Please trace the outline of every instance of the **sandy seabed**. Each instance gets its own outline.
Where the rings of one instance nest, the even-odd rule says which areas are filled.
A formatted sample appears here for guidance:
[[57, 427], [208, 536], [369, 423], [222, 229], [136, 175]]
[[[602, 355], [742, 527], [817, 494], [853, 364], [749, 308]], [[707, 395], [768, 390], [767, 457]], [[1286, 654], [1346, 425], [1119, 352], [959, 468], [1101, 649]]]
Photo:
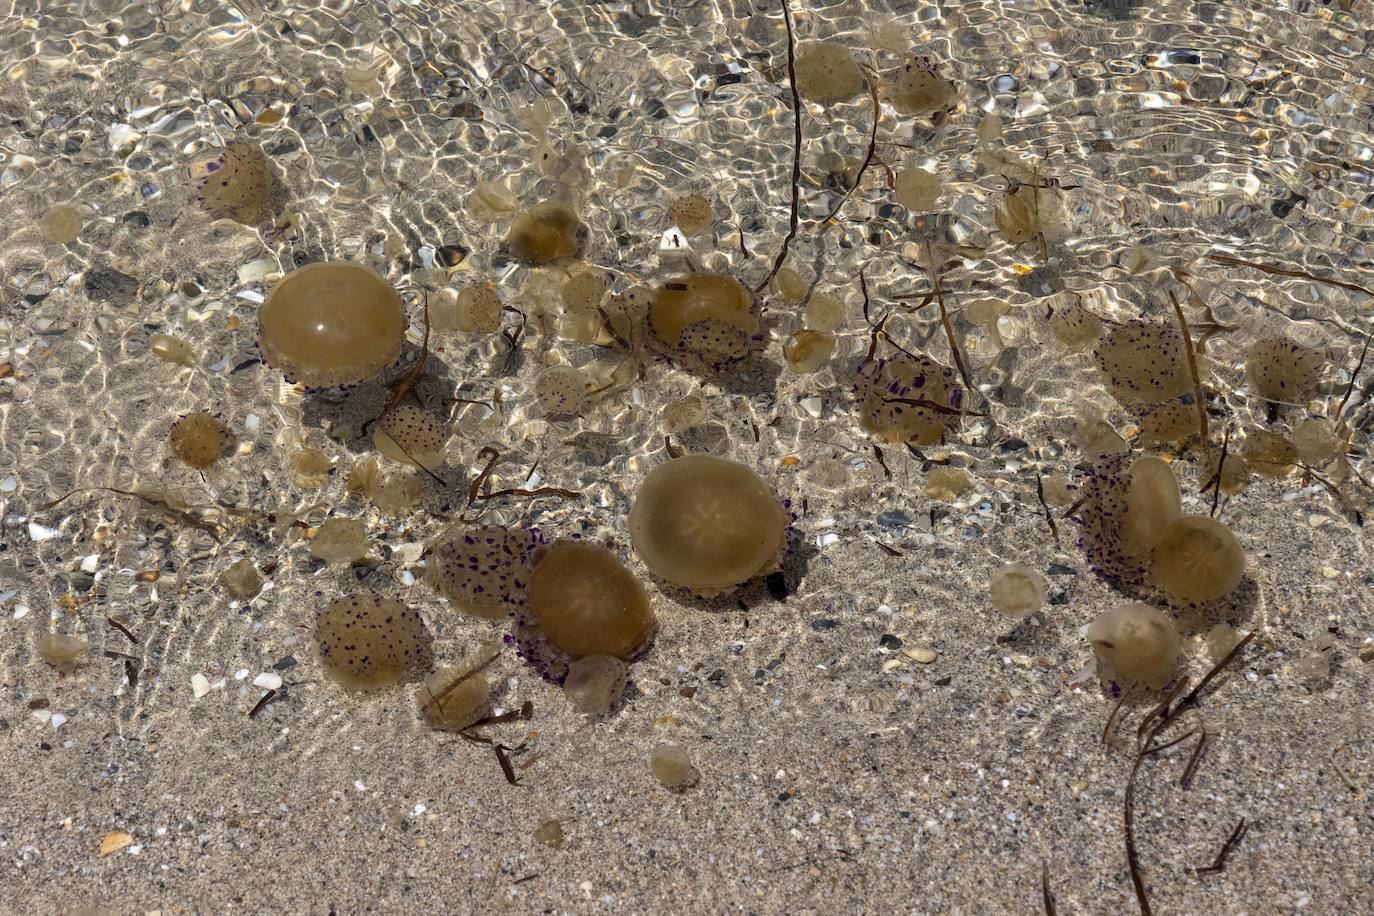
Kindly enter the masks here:
[[[795, 11], [798, 38], [837, 37], [881, 70], [919, 51], [959, 87], [959, 105], [937, 123], [881, 108], [875, 158], [835, 224], [818, 231], [866, 155], [873, 115], [869, 98], [805, 111], [799, 232], [788, 264], [848, 306], [834, 358], [813, 375], [783, 369], [782, 342], [801, 325], [797, 307], [770, 299], [765, 352], [747, 373], [704, 381], [662, 361], [576, 418], [542, 418], [530, 393], [541, 366], [557, 361], [610, 372], [615, 352], [558, 338], [560, 269], [529, 270], [501, 252], [508, 219], [472, 204], [474, 185], [504, 177], [524, 205], [573, 185], [588, 233], [581, 255], [627, 289], [692, 263], [762, 281], [788, 227], [793, 126], [783, 21], [776, 3], [526, 3], [113, 4], [84, 0], [0, 8], [0, 197], [6, 209], [0, 304], [0, 913], [1032, 913], [1107, 913], [1136, 911], [1122, 819], [1144, 705], [1127, 705], [1107, 742], [1102, 734], [1114, 704], [1089, 673], [1083, 626], [1121, 597], [1089, 570], [1063, 517], [1055, 543], [1035, 493], [1035, 476], [1075, 473], [1074, 420], [1093, 409], [1127, 433], [1135, 421], [1104, 392], [1086, 355], [1062, 353], [1047, 329], [1045, 308], [1083, 301], [1114, 317], [1172, 317], [1157, 274], [1135, 277], [1117, 266], [1136, 242], [1189, 275], [1214, 312], [1208, 390], [1214, 437], [1269, 425], [1238, 367], [1254, 338], [1286, 332], [1331, 357], [1314, 411], [1342, 398], [1370, 319], [1364, 293], [1199, 259], [1213, 251], [1358, 283], [1370, 264], [1371, 6], [1361, 1], [1289, 8], [1199, 3], [830, 3]], [[1213, 665], [1201, 638], [1221, 619], [1255, 638], [1165, 737], [1195, 736], [1142, 762], [1134, 791], [1139, 870], [1156, 913], [1374, 913], [1371, 551], [1360, 515], [1298, 473], [1221, 501], [1220, 512], [1247, 550], [1247, 579], [1224, 609], [1182, 620], [1193, 681]], [[512, 786], [491, 747], [424, 727], [412, 683], [352, 696], [325, 679], [309, 637], [314, 617], [332, 596], [365, 586], [404, 598], [427, 618], [438, 659], [455, 660], [501, 628], [461, 617], [415, 578], [423, 546], [459, 512], [486, 445], [500, 450], [494, 485], [576, 488], [578, 499], [491, 500], [481, 518], [609, 543], [650, 586], [661, 629], [620, 710], [590, 723], [512, 652], [493, 668], [498, 708], [532, 704], [532, 718], [479, 730], [511, 750]], [[403, 291], [412, 310], [411, 342], [392, 382], [419, 350], [421, 292], [491, 281], [512, 308], [504, 327], [515, 339], [436, 335], [414, 400], [453, 419], [444, 488], [424, 480], [422, 510], [396, 516], [347, 494], [348, 469], [371, 448], [360, 427], [387, 400], [384, 386], [308, 398], [256, 361], [255, 310], [275, 276], [322, 257], [367, 260]], [[624, 515], [644, 470], [665, 459], [662, 406], [691, 393], [707, 398], [708, 419], [670, 447], [733, 456], [772, 480], [795, 514], [782, 602], [761, 582], [708, 602], [655, 582], [628, 549]], [[935, 236], [967, 247], [944, 277], [958, 339], [993, 416], [965, 419], [942, 446], [877, 453], [853, 417], [851, 385], [870, 343], [859, 272], [893, 339], [952, 361], [938, 315], [907, 310], [930, 286], [914, 263]], [[1048, 246], [1008, 244], [992, 215], [1008, 184], [972, 155], [985, 111], [1004, 114], [1007, 148], [1063, 186], [1071, 231]], [[188, 166], [235, 138], [260, 144], [281, 174], [289, 202], [278, 223], [246, 228], [202, 213]], [[237, 447], [203, 476], [167, 459], [167, 425], [197, 408], [221, 413]], [[1030, 623], [1012, 624], [987, 607], [987, 580], [1008, 559], [1046, 572], [1051, 599]], [[339, 569], [310, 558], [305, 532], [333, 513], [367, 520], [370, 562]], [[941, 176], [939, 217], [919, 217], [892, 203], [886, 172], [914, 166]], [[91, 641], [89, 663], [69, 675], [45, 665], [33, 648], [49, 628]], [[680, 793], [657, 784], [647, 762], [661, 743], [685, 747], [701, 779]], [[690, 191], [712, 201], [713, 226], [689, 241], [664, 218], [669, 197]], [[1368, 391], [1361, 380], [1346, 407], [1354, 470], [1367, 476]], [[925, 495], [927, 471], [941, 463], [969, 469], [974, 488], [950, 504]], [[335, 471], [321, 488], [294, 485], [290, 460], [305, 444], [326, 451]], [[246, 556], [269, 583], [251, 602], [232, 601], [217, 577]], [[39, 217], [60, 202], [79, 208], [78, 238], [54, 243]], [[143, 499], [86, 487], [178, 494], [214, 534]], [[1185, 512], [1209, 511], [1196, 460], [1178, 458]], [[151, 355], [151, 334], [178, 334], [194, 351], [189, 368]], [[994, 334], [962, 306], [994, 295], [1012, 308]], [[562, 825], [561, 847], [535, 839], [548, 820]]]

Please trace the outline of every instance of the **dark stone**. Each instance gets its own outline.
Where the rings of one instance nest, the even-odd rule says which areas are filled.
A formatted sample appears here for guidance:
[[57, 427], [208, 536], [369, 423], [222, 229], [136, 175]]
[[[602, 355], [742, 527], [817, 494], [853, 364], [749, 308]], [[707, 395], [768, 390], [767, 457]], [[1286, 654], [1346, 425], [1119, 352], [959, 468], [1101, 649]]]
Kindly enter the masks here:
[[901, 648], [904, 640], [892, 634], [884, 634], [881, 638], [878, 647], [889, 650], [896, 650]]
[[134, 211], [126, 212], [122, 217], [123, 222], [129, 225], [139, 228], [145, 228], [149, 226], [151, 221], [147, 214], [141, 211]]
[[1048, 574], [1054, 576], [1071, 576], [1076, 575], [1076, 571], [1069, 567], [1056, 563], [1050, 563], [1047, 569]]
[[836, 620], [825, 618], [821, 618], [811, 621], [810, 625], [813, 630], [818, 631], [826, 631], [834, 629], [837, 625]]
[[460, 244], [453, 243], [441, 246], [436, 251], [436, 260], [446, 268], [452, 268], [461, 263], [469, 255], [469, 249]]
[[97, 266], [86, 270], [84, 282], [85, 293], [92, 301], [112, 301], [119, 305], [127, 305], [132, 303], [136, 297], [140, 286], [139, 281], [133, 277], [108, 267]]

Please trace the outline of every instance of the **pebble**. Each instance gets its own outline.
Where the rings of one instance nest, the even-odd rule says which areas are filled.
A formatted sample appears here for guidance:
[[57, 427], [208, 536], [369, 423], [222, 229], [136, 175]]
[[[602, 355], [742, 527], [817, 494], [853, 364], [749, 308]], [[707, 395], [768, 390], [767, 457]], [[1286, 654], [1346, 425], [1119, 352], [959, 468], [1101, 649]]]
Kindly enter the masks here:
[[274, 690], [278, 689], [282, 686], [283, 680], [280, 674], [274, 671], [267, 671], [258, 675], [253, 681], [253, 685], [257, 687], [269, 690]]
[[923, 647], [904, 648], [902, 653], [921, 664], [929, 664], [935, 661], [937, 657], [937, 653], [931, 649]]
[[110, 831], [102, 838], [99, 850], [100, 856], [105, 857], [128, 847], [132, 844], [133, 838], [131, 834], [121, 831]]

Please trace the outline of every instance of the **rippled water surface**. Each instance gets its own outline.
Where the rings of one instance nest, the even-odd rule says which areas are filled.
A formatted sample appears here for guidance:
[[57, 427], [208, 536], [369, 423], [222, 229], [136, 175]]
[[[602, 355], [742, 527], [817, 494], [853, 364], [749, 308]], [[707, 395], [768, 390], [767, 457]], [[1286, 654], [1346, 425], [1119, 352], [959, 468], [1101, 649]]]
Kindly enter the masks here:
[[[925, 54], [959, 92], [950, 113], [912, 117], [869, 98], [803, 108], [792, 271], [846, 307], [834, 356], [812, 375], [787, 369], [782, 346], [803, 324], [803, 306], [765, 287], [766, 350], [739, 370], [703, 379], [657, 357], [636, 366], [615, 346], [570, 340], [561, 287], [582, 266], [606, 272], [616, 293], [697, 268], [763, 284], [789, 233], [795, 129], [782, 8], [764, 2], [80, 2], [0, 3], [0, 617], [1, 757], [0, 845], [14, 889], [48, 888], [54, 913], [93, 903], [118, 912], [361, 911], [403, 882], [425, 900], [471, 909], [836, 911], [1027, 912], [1039, 906], [1042, 859], [1070, 912], [1124, 912], [1134, 905], [1120, 823], [1129, 744], [1100, 744], [1111, 702], [1080, 674], [1090, 655], [1079, 629], [1117, 598], [1085, 565], [1062, 505], [1051, 537], [1036, 478], [1081, 480], [1075, 421], [1100, 416], [1130, 440], [1140, 422], [1106, 393], [1089, 353], [1064, 351], [1047, 317], [1079, 304], [1108, 320], [1190, 321], [1209, 412], [1211, 450], [1337, 412], [1349, 426], [1349, 458], [1219, 500], [1251, 563], [1227, 621], [1259, 635], [1210, 708], [1214, 744], [1189, 791], [1177, 787], [1188, 749], [1153, 773], [1137, 816], [1150, 891], [1173, 912], [1358, 911], [1370, 903], [1367, 711], [1373, 625], [1366, 535], [1370, 371], [1351, 382], [1370, 323], [1374, 259], [1374, 9], [1366, 2], [816, 2], [793, 10], [795, 40], [837, 39], [873, 74]], [[607, 723], [580, 723], [557, 691], [516, 658], [502, 659], [500, 704], [535, 703], [535, 720], [499, 733], [518, 753], [522, 788], [509, 787], [488, 749], [426, 731], [407, 688], [373, 698], [345, 696], [322, 676], [308, 632], [328, 598], [364, 586], [402, 597], [426, 615], [440, 658], [455, 658], [497, 629], [460, 617], [416, 579], [424, 545], [456, 519], [538, 526], [547, 535], [597, 537], [631, 560], [624, 517], [642, 473], [681, 449], [748, 462], [775, 485], [795, 516], [784, 603], [760, 583], [712, 602], [653, 585], [663, 628], [624, 709]], [[350, 391], [308, 394], [259, 361], [256, 309], [277, 277], [326, 258], [366, 261], [401, 291], [411, 315], [410, 345], [385, 378]], [[415, 475], [419, 508], [387, 512], [349, 492], [350, 471], [373, 451], [364, 427], [421, 351], [424, 301], [472, 284], [494, 284], [506, 306], [502, 334], [435, 333], [409, 400], [449, 419], [455, 432], [438, 478]], [[877, 447], [855, 418], [853, 385], [874, 343], [964, 364], [976, 388], [943, 444]], [[197, 200], [204, 168], [230, 143], [260, 145], [282, 182], [283, 209], [254, 227], [211, 217]], [[1241, 364], [1255, 339], [1283, 333], [1327, 360], [1316, 398], [1273, 411], [1250, 392]], [[505, 242], [513, 211], [557, 194], [575, 203], [586, 231], [577, 259], [537, 269], [515, 260]], [[1051, 604], [1015, 630], [986, 606], [989, 573], [1011, 559], [1049, 571]], [[1029, 180], [1064, 205], [1064, 231], [1012, 245], [993, 214], [1010, 189]], [[232, 453], [202, 473], [170, 457], [168, 427], [193, 409], [218, 413], [235, 437]], [[560, 362], [583, 368], [603, 388], [580, 417], [547, 417], [534, 401], [534, 380]], [[370, 560], [342, 570], [311, 558], [308, 539], [333, 514], [367, 521]], [[648, 749], [670, 739], [698, 757], [702, 786], [671, 796], [647, 778]], [[91, 641], [90, 664], [61, 677], [33, 653], [49, 628]], [[894, 200], [896, 176], [917, 166], [938, 175], [933, 211], [915, 214]], [[1200, 446], [1170, 452], [1190, 512], [1209, 512]], [[218, 576], [246, 556], [268, 583], [251, 602], [232, 600]], [[710, 201], [711, 225], [692, 237], [671, 222], [667, 205], [688, 193]], [[663, 405], [692, 394], [706, 398], [705, 422], [665, 437]], [[319, 488], [292, 479], [293, 460], [306, 446], [327, 452], [334, 470]], [[930, 469], [967, 468], [974, 487], [950, 502], [926, 494]], [[558, 487], [578, 496], [467, 498], [494, 449], [488, 489]], [[1252, 826], [1221, 876], [1195, 878], [1242, 815]], [[548, 816], [564, 818], [570, 848], [553, 852], [529, 838]], [[153, 354], [157, 333], [189, 342], [189, 366]], [[1184, 646], [1194, 675], [1211, 666], [1195, 620]], [[1313, 654], [1338, 660], [1328, 678], [1300, 677]], [[103, 836], [130, 833], [128, 849], [101, 857]], [[74, 239], [56, 225], [65, 205], [80, 218]], [[253, 866], [229, 889], [234, 855]]]

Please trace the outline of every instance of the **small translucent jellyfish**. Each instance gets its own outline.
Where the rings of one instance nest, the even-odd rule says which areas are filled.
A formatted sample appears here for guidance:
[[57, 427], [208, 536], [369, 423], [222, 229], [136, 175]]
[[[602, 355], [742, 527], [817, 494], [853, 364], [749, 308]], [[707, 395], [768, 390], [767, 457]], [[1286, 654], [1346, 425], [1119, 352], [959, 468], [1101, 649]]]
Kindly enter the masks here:
[[796, 90], [803, 99], [821, 105], [828, 105], [850, 100], [861, 94], [865, 84], [863, 73], [852, 52], [837, 40], [805, 41], [797, 45], [794, 64]]
[[807, 303], [803, 315], [805, 326], [821, 333], [833, 333], [845, 323], [846, 305], [839, 299], [826, 293], [814, 293]]
[[957, 102], [957, 89], [953, 83], [939, 75], [936, 64], [927, 56], [916, 56], [884, 74], [882, 82], [884, 95], [898, 112], [905, 115], [926, 116], [942, 114], [952, 109]]
[[899, 444], [932, 445], [942, 440], [951, 422], [957, 420], [963, 393], [954, 370], [943, 366], [927, 356], [901, 353], [894, 356], [867, 362], [859, 368], [856, 392], [860, 399], [858, 410], [861, 426], [879, 440]]
[[318, 617], [314, 633], [320, 659], [327, 674], [344, 688], [362, 690], [376, 689], [396, 683], [411, 669], [425, 663], [429, 653], [429, 638], [421, 616], [398, 600], [369, 591], [334, 599]]
[[609, 549], [585, 541], [561, 540], [548, 545], [537, 557], [528, 588], [527, 606], [543, 636], [560, 651], [575, 659], [589, 655], [609, 655], [628, 660], [643, 651], [657, 629], [646, 589]]
[[1247, 381], [1258, 396], [1268, 401], [1295, 404], [1305, 403], [1315, 395], [1327, 360], [1322, 353], [1284, 337], [1266, 337], [1256, 341], [1247, 352], [1245, 370]]
[[1334, 459], [1344, 451], [1344, 444], [1333, 422], [1325, 418], [1310, 418], [1299, 423], [1293, 430], [1291, 441], [1300, 459], [1309, 466], [1319, 467]]
[[180, 417], [172, 426], [169, 432], [169, 441], [173, 454], [190, 467], [204, 470], [217, 461], [232, 444], [232, 438], [226, 424], [215, 415], [199, 410]]
[[699, 774], [686, 751], [678, 745], [667, 744], [656, 747], [650, 757], [650, 767], [653, 774], [660, 784], [672, 790], [682, 790], [690, 787], [698, 782]]
[[1041, 488], [1046, 501], [1049, 505], [1060, 508], [1065, 508], [1073, 505], [1077, 498], [1076, 490], [1066, 476], [1057, 474], [1044, 477], [1041, 483]]
[[1178, 669], [1181, 641], [1175, 621], [1160, 611], [1144, 604], [1129, 602], [1102, 613], [1089, 625], [1087, 637], [1096, 655], [1099, 675], [1104, 682], [1114, 682], [1129, 690], [1137, 685], [1160, 690], [1173, 679]]
[[1095, 343], [1101, 338], [1103, 331], [1103, 321], [1078, 303], [1070, 303], [1056, 308], [1049, 320], [1051, 331], [1064, 349], [1069, 352], [1080, 351]]
[[1015, 326], [1015, 319], [1007, 317], [1011, 310], [1009, 305], [1003, 299], [989, 298], [983, 298], [969, 301], [964, 308], [964, 315], [967, 320], [985, 332], [993, 346], [1000, 349], [1006, 346], [1003, 336], [1004, 328], [1009, 329]]
[[550, 200], [538, 204], [519, 214], [513, 220], [508, 236], [508, 243], [514, 256], [528, 263], [538, 265], [573, 256], [578, 253], [580, 221], [576, 212], [566, 204]]
[[670, 221], [683, 233], [689, 237], [695, 236], [709, 228], [713, 221], [712, 203], [700, 195], [689, 194], [674, 197], [667, 206], [667, 213]]
[[973, 478], [966, 469], [937, 465], [932, 467], [927, 474], [926, 493], [930, 498], [945, 502], [953, 502], [973, 487]]
[[529, 580], [531, 554], [541, 541], [537, 531], [486, 526], [443, 533], [430, 548], [425, 578], [432, 587], [450, 600], [454, 607], [464, 613], [489, 619], [504, 619], [524, 607]]
[[1140, 434], [1140, 443], [1143, 447], [1152, 448], [1180, 443], [1200, 433], [1198, 412], [1190, 398], [1175, 398], [1146, 410], [1139, 418]]
[[1187, 362], [1185, 343], [1176, 325], [1132, 320], [1114, 327], [1100, 342], [1094, 353], [1096, 362], [1111, 393], [1121, 403], [1127, 405], [1157, 404], [1192, 391], [1194, 386]]
[[375, 485], [368, 495], [373, 505], [385, 514], [398, 517], [410, 514], [420, 507], [423, 501], [423, 481], [418, 470], [409, 466], [378, 475]]
[[576, 711], [590, 717], [604, 716], [619, 701], [628, 683], [628, 666], [622, 659], [611, 655], [593, 654], [576, 659], [570, 663], [563, 687], [565, 695]]
[[[1249, 467], [1243, 458], [1233, 453], [1228, 453], [1221, 467], [1219, 486], [1221, 493], [1233, 496], [1243, 492], [1247, 487], [1251, 477]], [[1207, 485], [1206, 490], [1218, 484], [1217, 479], [1219, 453], [1210, 450], [1204, 466], [1203, 480]]]
[[491, 686], [482, 672], [483, 662], [465, 665], [441, 665], [426, 680], [417, 693], [417, 702], [422, 715], [431, 728], [459, 733], [480, 719], [489, 712]]
[[832, 335], [809, 329], [803, 329], [794, 334], [783, 346], [784, 357], [788, 367], [794, 374], [803, 375], [815, 372], [825, 364], [834, 352], [837, 344], [836, 338]]
[[436, 324], [436, 329], [474, 334], [491, 334], [501, 330], [504, 307], [499, 294], [494, 288], [484, 285], [475, 285], [458, 290], [451, 299], [451, 306], [445, 306], [442, 326]]
[[607, 274], [599, 270], [584, 270], [570, 276], [562, 287], [563, 316], [560, 325], [560, 335], [565, 339], [591, 343], [599, 342], [604, 332], [604, 321], [598, 310], [611, 285]]
[[298, 487], [311, 489], [320, 487], [328, 480], [333, 468], [332, 461], [327, 453], [320, 449], [312, 447], [303, 447], [292, 454], [290, 465], [290, 476], [292, 484]]
[[1169, 525], [1156, 545], [1148, 574], [1149, 581], [1180, 602], [1206, 603], [1218, 600], [1230, 594], [1239, 584], [1244, 576], [1245, 556], [1240, 544], [1226, 525], [1208, 516], [1183, 516]]
[[669, 279], [655, 291], [649, 314], [650, 327], [657, 344], [691, 371], [722, 372], [763, 345], [758, 305], [750, 292], [736, 280], [721, 274], [705, 272], [694, 272]]
[[999, 229], [1013, 245], [1019, 245], [1036, 238], [1052, 241], [1061, 240], [1069, 235], [1069, 217], [1062, 194], [1057, 188], [1033, 184], [1022, 184], [1007, 193], [994, 209], [994, 219]]
[[221, 573], [219, 580], [225, 591], [238, 600], [247, 600], [257, 595], [263, 585], [263, 580], [253, 562], [245, 557], [234, 562]]
[[1213, 626], [1207, 634], [1206, 641], [1208, 652], [1214, 663], [1219, 663], [1229, 655], [1241, 641], [1241, 637], [1234, 627], [1227, 623], [1221, 622]]
[[707, 413], [706, 400], [699, 396], [691, 395], [670, 402], [664, 406], [662, 416], [663, 428], [670, 433], [681, 433], [698, 425], [705, 420]]
[[580, 313], [595, 312], [610, 287], [609, 276], [602, 270], [582, 270], [570, 276], [563, 285], [561, 293], [564, 306], [567, 311]]
[[1123, 453], [1129, 449], [1129, 445], [1112, 426], [1089, 409], [1085, 409], [1084, 414], [1076, 419], [1072, 441], [1090, 462], [1104, 456]]
[[65, 244], [76, 240], [81, 232], [83, 222], [80, 210], [71, 204], [61, 203], [50, 206], [40, 217], [38, 223], [40, 233], [46, 241], [58, 244]]
[[268, 157], [256, 143], [234, 140], [226, 144], [219, 159], [207, 164], [199, 189], [199, 201], [202, 208], [216, 219], [227, 218], [245, 225], [256, 225], [271, 217], [281, 208], [283, 194], [281, 185]]
[[900, 205], [913, 212], [929, 212], [934, 210], [942, 191], [938, 177], [933, 173], [921, 168], [913, 168], [900, 171], [896, 174], [893, 191], [894, 200]]
[[381, 454], [404, 465], [420, 467], [432, 470], [444, 465], [443, 450], [450, 435], [446, 425], [427, 411], [407, 403], [396, 408], [384, 416], [377, 424], [373, 435], [374, 445]]
[[172, 335], [159, 333], [154, 335], [150, 339], [150, 349], [153, 354], [166, 361], [193, 368], [196, 364], [196, 357], [195, 352], [190, 343], [183, 339]]
[[568, 365], [556, 365], [543, 370], [535, 383], [535, 396], [541, 410], [548, 416], [577, 416], [584, 412], [588, 405], [592, 384], [586, 373], [579, 369]]
[[800, 303], [805, 296], [808, 289], [808, 282], [793, 269], [785, 267], [780, 269], [770, 282], [770, 290], [786, 304], [793, 305]]
[[42, 660], [65, 673], [71, 672], [85, 659], [90, 648], [89, 643], [81, 638], [53, 632], [45, 632], [39, 639], [36, 646], [36, 652]]
[[539, 843], [552, 849], [561, 849], [565, 842], [565, 832], [561, 822], [556, 819], [549, 819], [542, 822], [533, 833], [533, 838]]
[[289, 273], [275, 285], [258, 311], [259, 342], [265, 363], [282, 371], [287, 381], [318, 387], [334, 387], [354, 384], [375, 377], [400, 355], [409, 322], [399, 296], [387, 281], [361, 264], [344, 261], [312, 263]]
[[347, 483], [347, 490], [350, 494], [370, 498], [375, 491], [380, 478], [380, 472], [379, 463], [375, 457], [369, 456], [362, 456], [355, 461], [351, 469]]
[[368, 538], [366, 526], [360, 519], [340, 517], [335, 517], [325, 521], [317, 528], [315, 536], [310, 543], [310, 551], [313, 556], [329, 564], [351, 564], [366, 557], [368, 552]]
[[1047, 584], [1043, 576], [1024, 563], [1008, 563], [996, 571], [990, 580], [989, 591], [990, 604], [1002, 614], [1015, 619], [1024, 619], [1030, 616], [1044, 604], [1048, 593]]
[[749, 467], [727, 459], [692, 453], [669, 461], [651, 470], [636, 492], [628, 523], [632, 547], [651, 572], [665, 580], [707, 595], [727, 592], [754, 577], [776, 568], [786, 545], [786, 530], [790, 519], [771, 487]]
[[1275, 478], [1282, 478], [1294, 472], [1299, 457], [1295, 446], [1283, 435], [1265, 430], [1248, 430], [1240, 453], [1250, 470], [1259, 475]]

